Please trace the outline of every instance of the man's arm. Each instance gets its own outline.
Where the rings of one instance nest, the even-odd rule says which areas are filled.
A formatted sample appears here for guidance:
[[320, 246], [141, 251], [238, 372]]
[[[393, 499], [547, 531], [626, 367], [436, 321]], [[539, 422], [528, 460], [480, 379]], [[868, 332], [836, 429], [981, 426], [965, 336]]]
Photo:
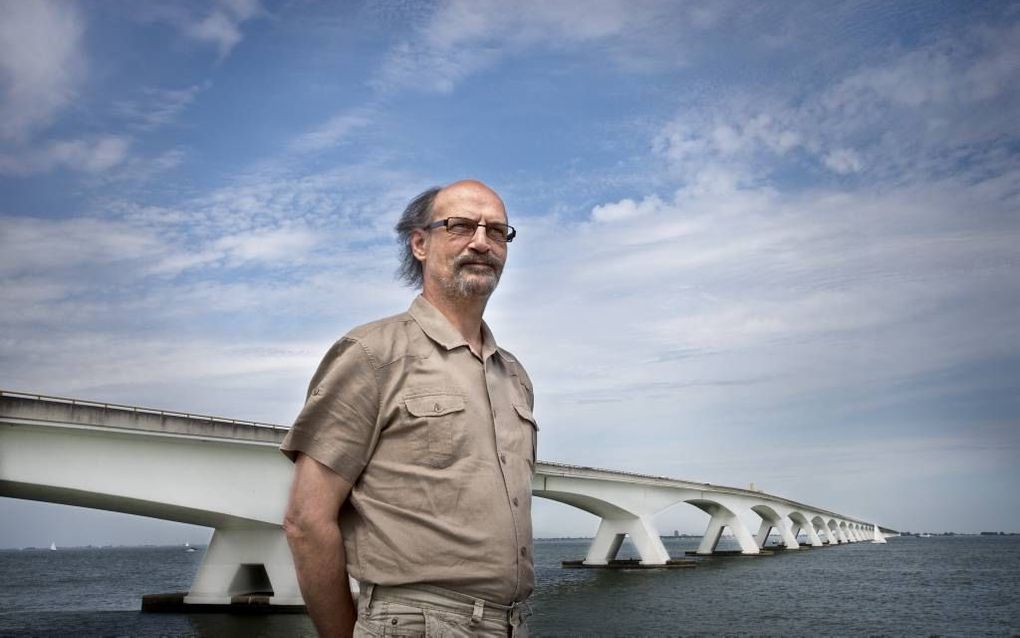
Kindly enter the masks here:
[[305, 454], [298, 454], [289, 501], [283, 525], [294, 560], [300, 587], [309, 614], [320, 636], [351, 636], [357, 615], [352, 599], [346, 566], [346, 557], [338, 518], [340, 508], [349, 495], [352, 485], [329, 468]]

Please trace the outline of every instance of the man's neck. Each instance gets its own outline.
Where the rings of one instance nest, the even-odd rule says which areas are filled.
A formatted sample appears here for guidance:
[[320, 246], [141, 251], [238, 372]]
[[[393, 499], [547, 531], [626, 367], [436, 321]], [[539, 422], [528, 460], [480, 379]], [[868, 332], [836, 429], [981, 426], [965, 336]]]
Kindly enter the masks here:
[[481, 326], [483, 313], [487, 303], [488, 298], [458, 298], [452, 299], [444, 295], [437, 294], [427, 289], [422, 292], [422, 296], [434, 306], [454, 327], [467, 341], [471, 349], [476, 355], [481, 356], [483, 341]]

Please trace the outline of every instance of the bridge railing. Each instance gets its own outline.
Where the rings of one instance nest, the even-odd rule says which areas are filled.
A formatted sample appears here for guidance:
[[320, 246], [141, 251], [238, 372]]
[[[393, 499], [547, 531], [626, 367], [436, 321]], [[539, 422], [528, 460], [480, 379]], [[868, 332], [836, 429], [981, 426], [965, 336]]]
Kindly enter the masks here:
[[754, 498], [760, 498], [781, 503], [799, 510], [807, 510], [823, 515], [859, 523], [867, 523], [865, 519], [849, 516], [818, 507], [812, 506], [758, 489], [749, 489], [727, 486], [704, 482], [677, 479], [665, 476], [647, 474], [618, 470], [608, 470], [594, 467], [574, 465], [559, 462], [539, 461], [545, 474], [557, 476], [570, 476], [575, 472], [611, 475], [614, 479], [628, 478], [640, 483], [653, 484], [657, 483], [669, 487], [677, 486], [692, 489], [703, 489], [718, 493], [723, 493]]
[[0, 389], [0, 397], [9, 397], [59, 403], [75, 406], [92, 407], [141, 414], [148, 414], [200, 420], [217, 423], [247, 426], [258, 428], [269, 429], [275, 432], [287, 431], [287, 427], [269, 423], [254, 421], [233, 419], [222, 417], [134, 406], [45, 395], [4, 390]]

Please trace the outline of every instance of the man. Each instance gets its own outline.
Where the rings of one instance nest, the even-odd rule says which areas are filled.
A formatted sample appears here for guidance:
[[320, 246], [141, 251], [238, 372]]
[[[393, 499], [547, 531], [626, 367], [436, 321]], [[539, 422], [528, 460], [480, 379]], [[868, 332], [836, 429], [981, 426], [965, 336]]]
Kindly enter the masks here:
[[[526, 372], [513, 355], [498, 346], [481, 316], [498, 282], [516, 231], [510, 226], [500, 197], [483, 183], [468, 180], [424, 192], [409, 204], [396, 227], [402, 247], [401, 276], [423, 290], [406, 313], [355, 328], [331, 347], [310, 383], [307, 402], [280, 448], [295, 462], [295, 474], [284, 525], [309, 613], [321, 635], [525, 635], [519, 605], [533, 590], [530, 484], [534, 469], [537, 427], [532, 415], [533, 389]], [[353, 608], [347, 572], [361, 583], [358, 608]]]

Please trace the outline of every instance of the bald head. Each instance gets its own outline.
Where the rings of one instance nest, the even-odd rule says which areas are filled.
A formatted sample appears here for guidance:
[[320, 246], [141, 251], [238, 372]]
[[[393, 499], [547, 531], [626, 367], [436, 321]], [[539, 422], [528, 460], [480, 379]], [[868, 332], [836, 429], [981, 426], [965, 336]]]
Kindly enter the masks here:
[[454, 182], [441, 188], [436, 195], [432, 206], [433, 214], [429, 221], [457, 213], [446, 209], [452, 206], [491, 206], [498, 203], [498, 207], [503, 211], [503, 221], [506, 221], [505, 207], [502, 200], [496, 192], [481, 181], [469, 179]]

